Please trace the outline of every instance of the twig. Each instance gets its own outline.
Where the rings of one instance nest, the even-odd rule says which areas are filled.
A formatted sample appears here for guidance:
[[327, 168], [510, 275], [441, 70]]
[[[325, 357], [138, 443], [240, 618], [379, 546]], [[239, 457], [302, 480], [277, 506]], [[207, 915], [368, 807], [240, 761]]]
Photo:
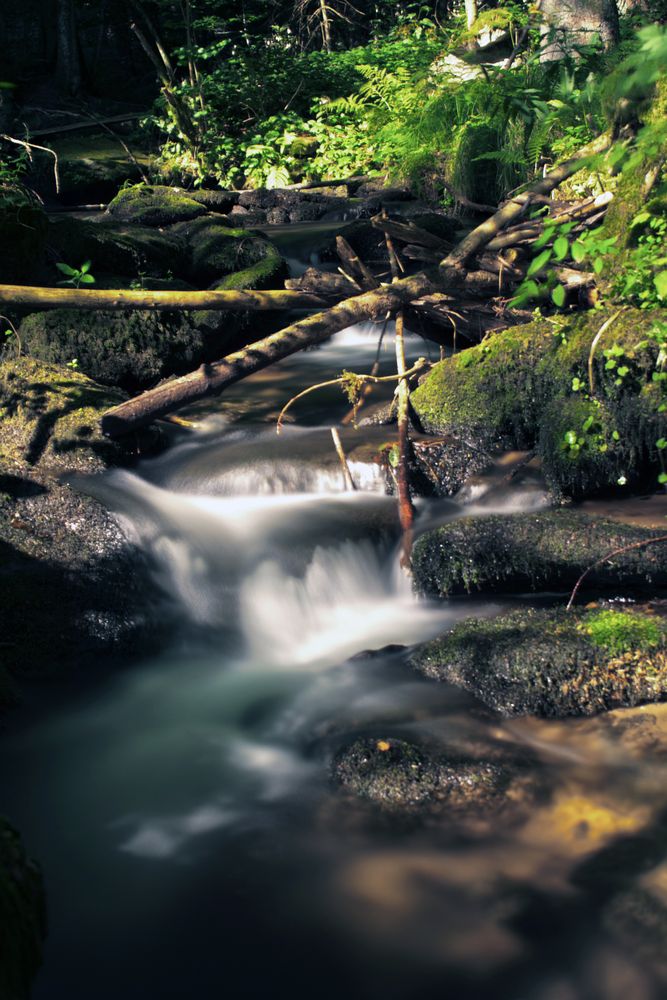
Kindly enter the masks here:
[[[285, 415], [294, 403], [314, 391], [334, 385], [342, 384], [347, 380], [343, 377], [337, 378], [310, 386], [290, 399], [280, 412], [276, 427], [277, 435], [281, 430]], [[400, 375], [393, 375], [380, 377], [371, 375], [354, 375], [360, 382], [383, 383], [406, 379], [423, 369], [428, 362], [424, 357], [418, 359], [412, 368]]]
[[410, 495], [409, 472], [408, 464], [410, 451], [409, 436], [409, 399], [410, 393], [405, 365], [404, 322], [404, 314], [402, 310], [396, 315], [396, 350], [397, 372], [399, 380], [396, 392], [398, 403], [398, 438], [399, 458], [396, 477], [399, 507], [399, 516], [403, 537], [400, 565], [407, 573], [411, 573], [412, 541], [414, 517], [414, 509]]
[[[359, 410], [373, 390], [373, 383], [367, 383], [363, 388], [357, 401], [343, 418], [341, 422], [342, 426], [347, 426], [349, 423], [354, 421], [356, 426], [356, 417]], [[389, 311], [386, 315], [378, 341], [375, 359], [370, 374], [374, 378], [379, 371], [382, 345], [391, 314]]]
[[662, 535], [654, 538], [630, 544], [614, 550], [608, 553], [590, 566], [581, 574], [574, 587], [565, 610], [570, 610], [577, 593], [581, 585], [588, 574], [600, 565], [617, 555], [623, 554], [628, 551], [644, 547], [658, 543], [667, 542], [667, 535]]
[[332, 426], [331, 433], [335, 449], [339, 458], [343, 472], [344, 481], [348, 490], [356, 491], [357, 487], [352, 477], [348, 462], [341, 441], [338, 430]]
[[28, 142], [24, 140], [20, 140], [6, 134], [0, 134], [0, 138], [14, 144], [22, 146], [30, 152], [31, 149], [37, 149], [48, 153], [54, 157], [54, 176], [56, 192], [58, 195], [60, 192], [60, 184], [59, 163], [57, 153], [52, 149], [36, 144]]
[[595, 350], [603, 334], [606, 332], [619, 316], [623, 310], [619, 309], [614, 315], [605, 321], [593, 339], [590, 350], [588, 362], [589, 387], [591, 396], [594, 396], [594, 373], [593, 366]]

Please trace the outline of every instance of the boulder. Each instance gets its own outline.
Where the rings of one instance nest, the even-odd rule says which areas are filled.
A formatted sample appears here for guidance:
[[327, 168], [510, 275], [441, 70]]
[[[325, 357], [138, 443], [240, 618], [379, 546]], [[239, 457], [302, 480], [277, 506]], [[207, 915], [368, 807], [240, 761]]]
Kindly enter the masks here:
[[[420, 593], [431, 596], [446, 596], [467, 591], [501, 590], [508, 591], [570, 589], [586, 569], [610, 553], [629, 545], [659, 537], [666, 532], [636, 526], [568, 510], [555, 511], [460, 518], [422, 535], [415, 543], [413, 557], [415, 587]], [[667, 585], [667, 545], [659, 542], [619, 554], [597, 566], [586, 578], [585, 587], [627, 591]]]
[[535, 790], [534, 775], [523, 759], [499, 753], [496, 748], [489, 748], [489, 756], [480, 758], [463, 754], [456, 748], [427, 749], [395, 737], [361, 737], [337, 753], [332, 764], [333, 780], [350, 794], [373, 803], [390, 812], [437, 814], [451, 822], [473, 816], [477, 819], [492, 815], [496, 818], [516, 812], [522, 801], [533, 797]]
[[458, 624], [448, 633], [418, 648], [411, 656], [410, 665], [429, 678], [454, 684], [476, 695], [484, 704], [505, 716], [533, 714], [545, 717], [587, 716], [611, 709], [662, 700], [667, 694], [667, 619], [649, 609], [610, 606], [581, 611], [549, 610], [519, 610], [489, 620], [471, 619]]
[[182, 189], [156, 185], [139, 184], [121, 190], [109, 205], [107, 211], [115, 220], [143, 226], [161, 227], [175, 223], [187, 221], [206, 214], [210, 209], [205, 203], [192, 197]]

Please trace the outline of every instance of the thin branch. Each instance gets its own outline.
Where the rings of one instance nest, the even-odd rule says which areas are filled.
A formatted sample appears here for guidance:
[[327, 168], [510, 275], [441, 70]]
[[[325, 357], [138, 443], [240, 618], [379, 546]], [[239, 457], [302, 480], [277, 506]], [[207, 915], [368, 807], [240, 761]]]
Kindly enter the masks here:
[[667, 542], [667, 535], [662, 535], [618, 548], [608, 553], [590, 566], [581, 574], [574, 587], [565, 610], [570, 610], [581, 585], [590, 572], [605, 562], [616, 556], [626, 552], [658, 543]]
[[54, 157], [54, 174], [56, 193], [60, 194], [60, 184], [59, 163], [57, 154], [53, 149], [25, 141], [17, 139], [6, 134], [0, 134], [0, 138], [12, 143], [22, 146], [27, 149], [29, 153], [33, 149], [41, 150], [48, 153]]

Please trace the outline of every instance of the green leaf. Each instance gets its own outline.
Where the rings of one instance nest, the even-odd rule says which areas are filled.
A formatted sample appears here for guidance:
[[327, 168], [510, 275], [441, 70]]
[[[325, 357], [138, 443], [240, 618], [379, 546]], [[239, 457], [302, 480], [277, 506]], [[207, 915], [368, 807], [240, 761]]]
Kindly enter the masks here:
[[572, 378], [572, 391], [578, 392], [582, 388], [583, 382], [577, 377]]
[[571, 252], [574, 261], [579, 263], [579, 262], [583, 261], [586, 256], [586, 245], [582, 241], [578, 240], [572, 244]]
[[542, 270], [544, 266], [548, 263], [552, 256], [552, 251], [549, 248], [538, 255], [531, 263], [525, 275], [529, 278]]
[[80, 282], [83, 284], [95, 284], [95, 279], [93, 275], [87, 273], [83, 273], [80, 278]]
[[91, 264], [91, 260], [86, 260], [81, 266], [80, 270], [81, 274], [85, 274], [90, 270]]
[[594, 416], [590, 415], [584, 422], [582, 426], [583, 431], [586, 432], [591, 428], [594, 422]]
[[659, 298], [662, 299], [667, 298], [667, 270], [658, 273], [653, 279]]
[[620, 435], [618, 431], [614, 430], [612, 433], [612, 437], [614, 441], [619, 441], [620, 439]]
[[663, 484], [667, 483], [667, 473], [662, 472], [664, 473], [659, 474], [658, 479], [659, 484]]
[[667, 446], [667, 439], [663, 438], [661, 438], [656, 441], [656, 447], [660, 450], [664, 450]]
[[565, 259], [568, 253], [570, 244], [567, 238], [562, 235], [556, 239], [553, 245], [553, 250], [556, 261], [561, 261]]
[[556, 226], [547, 226], [541, 235], [533, 244], [533, 249], [539, 249], [549, 243], [556, 231]]
[[561, 309], [564, 305], [566, 300], [566, 294], [565, 289], [562, 285], [558, 285], [551, 291], [551, 296], [552, 300], [557, 307]]
[[596, 257], [593, 263], [593, 269], [598, 276], [602, 271], [604, 267], [604, 260], [600, 257]]
[[575, 431], [570, 430], [565, 433], [564, 438], [565, 443], [571, 446], [577, 444], [577, 436]]
[[618, 375], [622, 378], [626, 376], [629, 372], [630, 369], [626, 366], [622, 366], [618, 368]]
[[62, 262], [57, 262], [55, 265], [60, 272], [70, 277], [76, 276], [79, 272], [77, 270]]

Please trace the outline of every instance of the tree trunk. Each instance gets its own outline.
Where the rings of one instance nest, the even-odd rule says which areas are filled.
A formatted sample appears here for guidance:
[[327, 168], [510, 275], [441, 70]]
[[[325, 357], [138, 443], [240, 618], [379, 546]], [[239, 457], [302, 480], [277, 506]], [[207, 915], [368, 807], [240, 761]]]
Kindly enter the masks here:
[[77, 96], [81, 90], [81, 69], [78, 50], [74, 6], [74, 0], [58, 0], [56, 33], [57, 37], [57, 50], [56, 79], [61, 90], [68, 96]]
[[578, 48], [591, 44], [596, 38], [600, 38], [606, 50], [619, 40], [619, 20], [616, 0], [543, 0], [541, 9], [543, 18], [541, 29], [542, 37], [541, 61], [546, 62], [559, 60], [568, 55], [576, 56]]
[[332, 50], [332, 41], [331, 24], [326, 0], [320, 0], [320, 9], [322, 24], [322, 31], [324, 47], [326, 51], [330, 53]]
[[470, 29], [477, 18], [478, 14], [477, 4], [477, 0], [465, 0], [465, 10], [468, 29]]

